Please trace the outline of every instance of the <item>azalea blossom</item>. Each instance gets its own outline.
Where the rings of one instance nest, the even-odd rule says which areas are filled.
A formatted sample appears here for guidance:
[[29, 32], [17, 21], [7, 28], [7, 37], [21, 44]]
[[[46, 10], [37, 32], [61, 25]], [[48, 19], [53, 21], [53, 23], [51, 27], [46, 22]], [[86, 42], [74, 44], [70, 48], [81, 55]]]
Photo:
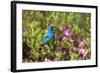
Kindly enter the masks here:
[[50, 62], [51, 60], [47, 58], [45, 58], [45, 62]]
[[63, 31], [64, 33], [64, 36], [68, 37], [66, 38], [71, 38], [72, 33], [71, 29], [67, 27], [67, 29], [66, 27]]
[[78, 51], [81, 58], [81, 59], [85, 59], [85, 58], [87, 54], [87, 53], [86, 49], [80, 48]]
[[68, 37], [64, 36], [63, 35], [62, 40], [66, 40], [67, 38]]

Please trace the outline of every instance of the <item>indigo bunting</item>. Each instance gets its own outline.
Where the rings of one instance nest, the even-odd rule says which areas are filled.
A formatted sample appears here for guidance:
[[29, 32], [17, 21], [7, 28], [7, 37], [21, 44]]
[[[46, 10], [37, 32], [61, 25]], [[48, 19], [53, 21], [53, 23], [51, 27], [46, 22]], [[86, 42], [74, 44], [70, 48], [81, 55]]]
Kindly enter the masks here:
[[48, 27], [48, 31], [45, 35], [40, 46], [44, 46], [46, 43], [48, 45], [51, 40], [54, 39], [54, 29], [53, 25], [51, 25]]

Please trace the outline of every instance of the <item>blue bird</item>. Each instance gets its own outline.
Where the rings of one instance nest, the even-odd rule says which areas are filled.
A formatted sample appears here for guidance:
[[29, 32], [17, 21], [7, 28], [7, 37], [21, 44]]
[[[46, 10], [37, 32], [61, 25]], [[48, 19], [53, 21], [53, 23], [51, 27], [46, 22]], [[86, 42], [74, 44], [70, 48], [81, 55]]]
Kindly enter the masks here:
[[51, 25], [48, 27], [48, 31], [45, 35], [40, 46], [43, 46], [47, 44], [48, 45], [51, 40], [54, 39], [54, 29], [53, 25]]

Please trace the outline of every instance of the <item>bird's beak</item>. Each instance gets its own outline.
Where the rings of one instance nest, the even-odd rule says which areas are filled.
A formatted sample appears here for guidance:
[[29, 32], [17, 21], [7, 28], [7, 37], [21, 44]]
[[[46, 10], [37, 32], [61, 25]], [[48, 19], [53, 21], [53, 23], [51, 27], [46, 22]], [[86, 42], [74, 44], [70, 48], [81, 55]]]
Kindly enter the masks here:
[[52, 28], [55, 29], [55, 27]]

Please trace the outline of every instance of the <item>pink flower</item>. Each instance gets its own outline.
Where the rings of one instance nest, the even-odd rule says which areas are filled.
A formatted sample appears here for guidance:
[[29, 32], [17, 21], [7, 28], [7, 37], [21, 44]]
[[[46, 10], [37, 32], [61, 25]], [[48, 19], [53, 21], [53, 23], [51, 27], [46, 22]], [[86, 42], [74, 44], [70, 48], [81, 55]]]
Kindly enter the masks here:
[[87, 51], [85, 49], [81, 48], [78, 50], [78, 51], [81, 58], [81, 59], [85, 59], [86, 55], [87, 55]]
[[72, 32], [70, 28], [66, 27], [63, 31], [64, 32], [64, 36], [68, 37], [66, 38], [71, 38]]
[[45, 58], [45, 62], [50, 62], [51, 60], [47, 58]]
[[63, 35], [62, 40], [66, 40], [68, 38], [64, 36]]

